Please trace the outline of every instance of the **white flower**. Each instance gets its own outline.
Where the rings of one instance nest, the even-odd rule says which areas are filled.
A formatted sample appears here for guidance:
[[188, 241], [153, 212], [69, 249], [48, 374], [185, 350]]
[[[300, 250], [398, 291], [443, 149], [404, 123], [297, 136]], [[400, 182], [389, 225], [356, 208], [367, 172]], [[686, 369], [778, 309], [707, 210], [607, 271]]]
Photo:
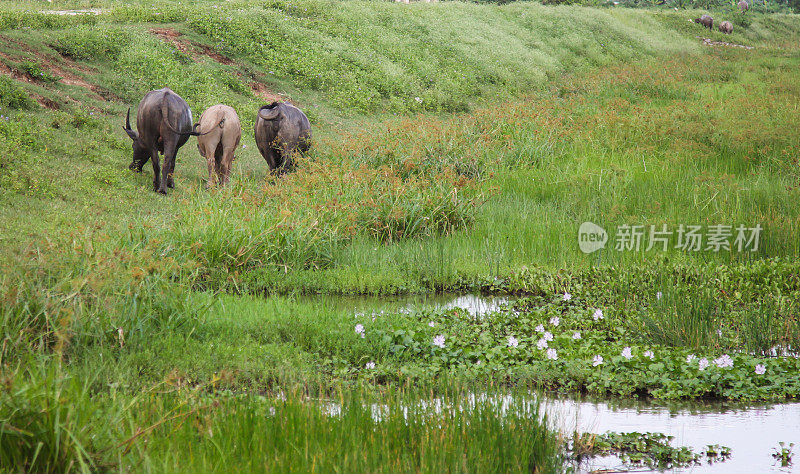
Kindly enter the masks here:
[[568, 301], [572, 299], [572, 295], [570, 293], [566, 292], [563, 295], [563, 301]]
[[697, 357], [693, 354], [689, 354], [686, 359], [687, 364], [688, 363], [691, 363]]
[[593, 362], [592, 365], [596, 367], [597, 366], [602, 364], [604, 360], [602, 356], [600, 355], [595, 355], [592, 362]]
[[720, 368], [733, 367], [733, 361], [732, 359], [729, 355], [725, 354], [714, 360], [714, 363]]
[[433, 338], [433, 345], [438, 346], [436, 347], [444, 348], [445, 346], [445, 336], [443, 335], [439, 335]]
[[707, 358], [703, 358], [699, 360], [699, 370], [702, 371], [706, 369], [709, 365], [709, 362]]
[[658, 299], [659, 301], [662, 297], [662, 292], [660, 291], [659, 290], [656, 294], [657, 301]]
[[551, 325], [556, 326], [558, 326], [560, 322], [560, 319], [556, 316], [557, 317], [552, 317], [549, 321]]
[[365, 332], [364, 326], [361, 324], [357, 324], [354, 329], [356, 334], [363, 336]]
[[542, 338], [537, 341], [537, 348], [542, 349], [544, 349], [548, 347], [548, 343], [546, 339]]
[[621, 353], [622, 357], [626, 358], [627, 359], [631, 359], [632, 357], [632, 351], [630, 347], [624, 347]]
[[600, 309], [596, 309], [596, 310], [593, 315], [593, 319], [596, 321], [603, 319], [603, 311]]
[[423, 99], [419, 97], [416, 97], [413, 99], [419, 103], [422, 103], [423, 101]]
[[717, 331], [717, 335], [720, 337], [722, 337], [722, 329], [718, 329]]
[[375, 368], [375, 363], [371, 361], [371, 362], [366, 363], [365, 368], [370, 370]]
[[643, 353], [644, 357], [646, 357], [652, 360], [654, 359], [654, 354], [652, 351], [648, 350]]
[[755, 367], [755, 373], [759, 375], [761, 375], [765, 374], [766, 370], [766, 367], [762, 364], [757, 364]]
[[555, 349], [551, 348], [549, 350], [548, 348], [546, 355], [547, 359], [552, 360], [556, 360], [558, 359], [557, 352]]
[[508, 338], [508, 342], [507, 343], [508, 347], [515, 348], [518, 346], [519, 342], [517, 338], [513, 336], [509, 336]]
[[539, 324], [535, 329], [535, 331], [540, 333], [545, 332], [545, 329], [543, 325], [541, 324]]
[[428, 323], [429, 327], [433, 327], [435, 326], [435, 322], [433, 321], [431, 321]]
[[581, 338], [581, 333], [579, 332], [575, 332], [572, 336], [573, 339], [576, 340], [580, 340]]
[[552, 341], [554, 337], [553, 336], [549, 331], [546, 331], [543, 335], [543, 339], [547, 341]]

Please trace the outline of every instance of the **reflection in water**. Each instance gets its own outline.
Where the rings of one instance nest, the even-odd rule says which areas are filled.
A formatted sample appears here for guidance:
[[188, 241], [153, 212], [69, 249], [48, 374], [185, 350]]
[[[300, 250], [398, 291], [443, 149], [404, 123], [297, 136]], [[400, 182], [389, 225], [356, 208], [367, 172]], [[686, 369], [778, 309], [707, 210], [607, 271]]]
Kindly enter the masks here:
[[[726, 462], [673, 470], [672, 472], [756, 473], [761, 472], [800, 472], [789, 467], [781, 468], [771, 456], [780, 441], [800, 443], [800, 403], [781, 404], [769, 406], [738, 407], [728, 404], [695, 404], [673, 409], [634, 402], [623, 404], [611, 402], [584, 402], [567, 399], [549, 399], [545, 404], [550, 419], [558, 429], [570, 433], [576, 429], [581, 432], [603, 433], [608, 431], [625, 432], [661, 432], [675, 437], [672, 444], [688, 446], [699, 452], [711, 443], [731, 447], [732, 455]], [[616, 458], [594, 459], [580, 466], [580, 472], [598, 469], [613, 469], [621, 466]]]
[[318, 296], [297, 298], [299, 302], [307, 301], [343, 310], [350, 309], [360, 316], [377, 316], [381, 314], [392, 312], [409, 313], [418, 311], [443, 309], [447, 310], [459, 308], [467, 311], [474, 316], [481, 317], [500, 310], [503, 306], [513, 301], [513, 298], [492, 296], [468, 295], [419, 295], [392, 297], [375, 297], [369, 296], [347, 297], [322, 297]]
[[[464, 309], [474, 316], [480, 317], [497, 311], [510, 302], [509, 298], [503, 297], [487, 297], [469, 294], [455, 297], [451, 296], [442, 301], [433, 304], [434, 308], [439, 308], [447, 310], [454, 309]], [[408, 310], [418, 309], [410, 305], [405, 308]], [[428, 302], [429, 307], [432, 302]]]
[[[673, 436], [672, 446], [689, 446], [696, 452], [703, 451], [707, 445], [716, 444], [731, 447], [732, 456], [726, 461], [710, 465], [706, 464], [670, 470], [679, 473], [725, 473], [800, 472], [792, 466], [782, 468], [771, 456], [780, 441], [800, 445], [800, 403], [754, 406], [748, 407], [717, 403], [687, 403], [671, 408], [625, 400], [601, 402], [545, 397], [538, 411], [535, 397], [521, 397], [500, 393], [490, 394], [469, 394], [455, 407], [439, 398], [408, 403], [400, 407], [407, 417], [409, 410], [437, 413], [454, 408], [460, 411], [473, 408], [479, 403], [488, 403], [500, 407], [501, 414], [511, 407], [534, 416], [545, 412], [551, 426], [568, 436], [574, 431], [602, 434], [608, 431], [623, 432], [658, 432]], [[577, 472], [625, 472], [626, 468], [615, 455], [587, 460], [574, 467]], [[330, 416], [339, 416], [343, 408], [337, 402], [322, 402], [321, 409]], [[388, 414], [389, 406], [382, 404], [371, 404], [373, 420], [379, 421]]]

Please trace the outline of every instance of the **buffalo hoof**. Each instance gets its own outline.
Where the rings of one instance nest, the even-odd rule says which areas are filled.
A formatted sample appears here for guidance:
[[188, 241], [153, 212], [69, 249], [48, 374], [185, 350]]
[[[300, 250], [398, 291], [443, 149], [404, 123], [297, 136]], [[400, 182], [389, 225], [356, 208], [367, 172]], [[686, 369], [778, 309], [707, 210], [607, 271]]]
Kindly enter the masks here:
[[167, 181], [167, 187], [173, 189], [174, 189], [174, 180], [171, 178], [170, 177]]

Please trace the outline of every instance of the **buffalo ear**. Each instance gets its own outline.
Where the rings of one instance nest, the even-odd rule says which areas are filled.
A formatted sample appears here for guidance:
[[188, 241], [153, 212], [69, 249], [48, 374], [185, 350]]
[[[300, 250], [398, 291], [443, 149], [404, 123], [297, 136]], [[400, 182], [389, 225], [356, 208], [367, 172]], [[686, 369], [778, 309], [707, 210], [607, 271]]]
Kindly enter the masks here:
[[280, 113], [280, 107], [269, 108], [263, 107], [259, 110], [258, 115], [262, 120], [270, 121], [276, 119]]

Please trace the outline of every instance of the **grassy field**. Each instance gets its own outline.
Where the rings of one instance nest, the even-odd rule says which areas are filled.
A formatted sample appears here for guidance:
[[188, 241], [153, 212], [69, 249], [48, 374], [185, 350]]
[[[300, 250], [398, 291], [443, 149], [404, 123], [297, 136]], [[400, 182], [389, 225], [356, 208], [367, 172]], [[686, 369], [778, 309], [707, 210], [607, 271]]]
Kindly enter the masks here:
[[[791, 399], [799, 396], [797, 358], [775, 356], [800, 346], [798, 200], [800, 19], [792, 15], [749, 15], [727, 36], [686, 21], [700, 12], [543, 6], [525, 2], [503, 5], [301, 1], [164, 3], [54, 0], [47, 9], [102, 8], [100, 16], [38, 14], [39, 2], [0, 2], [0, 339], [0, 465], [32, 470], [214, 471], [239, 461], [246, 470], [493, 470], [561, 471], [563, 439], [521, 401], [506, 411], [484, 398], [468, 410], [407, 410], [409, 406], [457, 405], [475, 392], [525, 394], [542, 389], [662, 398]], [[229, 188], [205, 190], [206, 170], [192, 140], [179, 152], [175, 190], [165, 197], [152, 192], [149, 167], [140, 175], [128, 171], [131, 143], [121, 128], [125, 112], [149, 90], [167, 85], [185, 98], [196, 113], [220, 101], [238, 110], [244, 131]], [[290, 100], [309, 114], [316, 138], [311, 153], [286, 177], [269, 176], [251, 135], [257, 107], [273, 100]], [[758, 251], [680, 249], [615, 251], [614, 232], [620, 225], [688, 225], [762, 226]], [[491, 318], [476, 320], [457, 310], [391, 312], [371, 319], [335, 304], [335, 295], [383, 295], [464, 291], [525, 296]], [[606, 249], [588, 255], [579, 251], [577, 229], [584, 220], [601, 225], [612, 235]], [[703, 46], [696, 35], [751, 47]], [[717, 18], [734, 17], [729, 9], [713, 12]], [[388, 407], [378, 422], [374, 406]]]

